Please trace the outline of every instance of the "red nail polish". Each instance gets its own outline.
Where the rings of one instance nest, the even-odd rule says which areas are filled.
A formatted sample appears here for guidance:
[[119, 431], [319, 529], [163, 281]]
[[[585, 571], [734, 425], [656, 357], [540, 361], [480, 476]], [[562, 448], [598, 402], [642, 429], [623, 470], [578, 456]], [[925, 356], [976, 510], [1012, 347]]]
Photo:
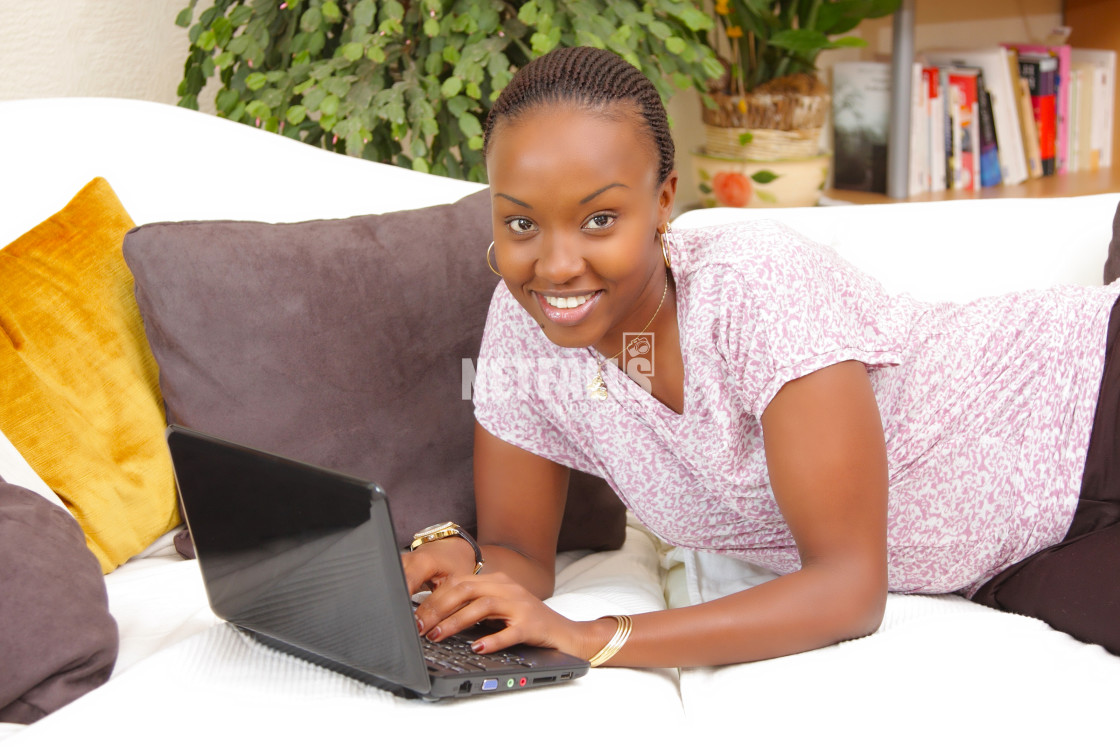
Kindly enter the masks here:
[[482, 653], [485, 647], [480, 641], [476, 640], [471, 642], [470, 647], [475, 653]]
[[418, 633], [422, 634], [424, 629], [424, 626], [422, 621], [418, 618], [416, 618]]

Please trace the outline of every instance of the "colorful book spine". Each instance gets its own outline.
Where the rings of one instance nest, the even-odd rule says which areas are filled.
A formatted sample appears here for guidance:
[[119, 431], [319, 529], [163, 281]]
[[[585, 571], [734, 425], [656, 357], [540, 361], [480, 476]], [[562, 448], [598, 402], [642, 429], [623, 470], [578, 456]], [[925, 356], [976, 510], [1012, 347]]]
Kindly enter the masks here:
[[975, 70], [953, 68], [948, 71], [949, 88], [953, 91], [954, 109], [954, 127], [953, 140], [956, 159], [953, 188], [957, 190], [974, 191], [980, 188], [980, 147], [978, 101], [979, 93], [978, 80], [979, 76]]
[[1057, 72], [1057, 61], [1051, 57], [1032, 55], [1020, 52], [1019, 61], [1021, 76], [1026, 79], [1030, 88], [1034, 118], [1038, 129], [1043, 175], [1051, 175], [1056, 173], [1057, 165], [1056, 153], [1057, 149], [1057, 98], [1055, 90], [1055, 80]]
[[979, 121], [978, 130], [979, 134], [980, 186], [987, 187], [1000, 185], [1003, 181], [1001, 171], [998, 139], [992, 109], [992, 95], [982, 84], [983, 79], [982, 74], [978, 79], [978, 109]]

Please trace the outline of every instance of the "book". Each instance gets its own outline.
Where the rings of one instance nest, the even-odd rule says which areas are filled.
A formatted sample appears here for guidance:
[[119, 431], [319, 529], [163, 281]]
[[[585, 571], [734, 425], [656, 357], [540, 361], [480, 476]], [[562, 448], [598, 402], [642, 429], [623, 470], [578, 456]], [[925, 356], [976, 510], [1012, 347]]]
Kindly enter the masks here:
[[1018, 94], [1018, 70], [1009, 68], [1006, 48], [998, 46], [969, 49], [950, 49], [926, 51], [921, 55], [930, 65], [980, 68], [982, 72], [986, 87], [991, 95], [991, 105], [996, 137], [999, 144], [999, 159], [1002, 182], [1006, 184], [1018, 184], [1030, 177], [1019, 119]]
[[1026, 44], [1011, 44], [1021, 55], [1045, 55], [1054, 59], [1057, 65], [1054, 75], [1054, 86], [1056, 110], [1055, 133], [1055, 145], [1056, 173], [1065, 173], [1068, 167], [1070, 90], [1069, 79], [1072, 60], [1072, 50], [1068, 44], [1052, 45]]
[[978, 100], [979, 96], [979, 73], [976, 69], [956, 68], [949, 68], [947, 72], [949, 88], [952, 93], [953, 123], [953, 132], [952, 136], [954, 160], [953, 190], [974, 191], [981, 186], [980, 162], [980, 148]]
[[1112, 160], [1117, 54], [1112, 50], [1075, 49], [1071, 49], [1071, 61], [1090, 63], [1095, 67], [1091, 85], [1093, 102], [1092, 109], [1092, 122], [1090, 128], [1089, 165], [1090, 171], [1094, 168], [1093, 164], [1095, 159], [1096, 168], [1103, 169], [1111, 168]]
[[1014, 83], [1020, 135], [1027, 167], [1028, 178], [1037, 178], [1042, 176], [1041, 161], [1037, 128], [1034, 118], [1029, 86], [1020, 73], [1017, 50], [1004, 46], [1005, 58], [1010, 77]]
[[925, 89], [926, 115], [928, 119], [926, 155], [928, 160], [928, 182], [930, 191], [946, 190], [945, 125], [944, 98], [940, 83], [939, 69], [925, 65], [922, 70], [923, 89]]
[[977, 103], [978, 119], [980, 187], [998, 186], [1003, 183], [999, 153], [999, 147], [992, 109], [992, 95], [983, 84], [983, 75], [981, 71], [978, 75]]
[[884, 62], [857, 62], [845, 61], [834, 64], [832, 70], [833, 98], [832, 103], [833, 149], [833, 187], [838, 188], [887, 194], [887, 147], [890, 119], [890, 65]]
[[916, 61], [912, 67], [911, 96], [910, 144], [909, 156], [910, 160], [908, 172], [909, 192], [911, 196], [930, 191], [929, 117], [928, 89], [923, 83], [923, 66]]
[[1069, 123], [1069, 135], [1070, 149], [1068, 170], [1073, 172], [1090, 170], [1091, 161], [1099, 165], [1099, 152], [1094, 159], [1090, 143], [1093, 99], [1092, 80], [1095, 70], [1093, 64], [1082, 62], [1074, 62], [1071, 67], [1070, 80], [1070, 91], [1071, 99]]
[[937, 73], [942, 99], [941, 113], [943, 141], [942, 148], [944, 159], [945, 183], [945, 189], [953, 189], [959, 155], [960, 137], [954, 137], [954, 124], [956, 117], [955, 94], [949, 85], [948, 70], [944, 68], [938, 68]]
[[1021, 73], [1030, 86], [1033, 113], [1038, 132], [1043, 175], [1051, 175], [1056, 173], [1057, 163], [1056, 153], [1057, 147], [1057, 99], [1054, 87], [1058, 61], [1047, 55], [1035, 55], [1019, 52], [1019, 64]]
[[[1043, 176], [1039, 136], [1034, 116], [1032, 100], [1028, 80], [1019, 76], [1018, 81], [1020, 94], [1019, 101], [1021, 129], [1026, 152], [1029, 171], [1032, 178], [1037, 178]], [[1017, 55], [1015, 65], [1018, 66]]]

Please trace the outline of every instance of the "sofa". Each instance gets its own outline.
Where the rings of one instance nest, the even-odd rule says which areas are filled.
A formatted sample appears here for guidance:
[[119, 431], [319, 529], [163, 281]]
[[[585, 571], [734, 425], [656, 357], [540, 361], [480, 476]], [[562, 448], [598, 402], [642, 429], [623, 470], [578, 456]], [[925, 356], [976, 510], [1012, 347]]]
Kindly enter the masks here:
[[[452, 516], [470, 523], [469, 462], [443, 448], [464, 441], [462, 414], [469, 411], [470, 345], [447, 324], [477, 329], [495, 280], [485, 267], [488, 199], [479, 185], [352, 159], [196, 112], [141, 101], [75, 98], [0, 102], [1, 211], [0, 216], [0, 357], [0, 560], [8, 569], [0, 583], [5, 681], [24, 723], [0, 723], [0, 741], [19, 747], [96, 738], [128, 744], [337, 743], [435, 739], [470, 745], [513, 739], [555, 745], [585, 739], [648, 743], [711, 738], [791, 744], [1114, 743], [1120, 659], [1029, 618], [993, 611], [956, 596], [890, 595], [881, 629], [868, 637], [771, 661], [712, 668], [638, 670], [607, 667], [560, 686], [435, 704], [406, 700], [262, 646], [214, 617], [183, 531], [161, 433], [166, 422], [181, 422], [387, 482], [398, 534]], [[774, 218], [834, 248], [895, 291], [946, 302], [1056, 283], [1100, 284], [1120, 194], [1038, 200], [996, 199], [764, 210], [680, 210], [676, 228]], [[731, 559], [669, 547], [638, 524], [598, 482], [573, 482], [552, 607], [575, 618], [650, 611], [708, 600], [768, 580], [768, 572]], [[111, 288], [73, 268], [93, 240], [116, 269]], [[47, 669], [15, 693], [13, 663]], [[417, 411], [417, 390], [443, 392], [444, 401]], [[442, 322], [415, 321], [431, 307], [442, 307]]]

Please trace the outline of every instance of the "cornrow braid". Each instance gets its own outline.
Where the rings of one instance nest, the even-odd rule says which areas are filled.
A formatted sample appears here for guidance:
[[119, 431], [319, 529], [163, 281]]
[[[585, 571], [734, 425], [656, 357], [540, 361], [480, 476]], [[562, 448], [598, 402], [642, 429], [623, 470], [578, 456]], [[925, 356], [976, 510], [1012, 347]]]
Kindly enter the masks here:
[[496, 124], [504, 119], [513, 120], [528, 111], [544, 105], [568, 103], [594, 110], [602, 110], [617, 104], [630, 104], [636, 107], [650, 132], [659, 156], [658, 183], [662, 184], [674, 168], [675, 149], [663, 103], [651, 81], [638, 69], [614, 53], [591, 47], [575, 47], [557, 49], [531, 61], [518, 71], [496, 100], [487, 117], [484, 130], [484, 157], [489, 151]]

